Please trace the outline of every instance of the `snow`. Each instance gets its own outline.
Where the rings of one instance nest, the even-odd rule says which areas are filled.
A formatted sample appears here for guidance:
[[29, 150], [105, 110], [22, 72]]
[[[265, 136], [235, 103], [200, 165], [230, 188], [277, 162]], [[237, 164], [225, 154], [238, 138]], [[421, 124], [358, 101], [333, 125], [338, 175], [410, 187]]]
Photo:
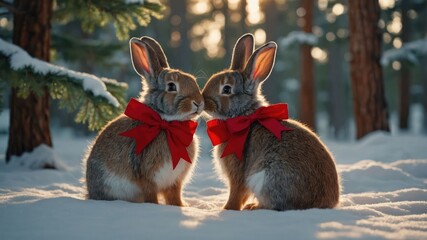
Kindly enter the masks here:
[[382, 66], [386, 66], [390, 64], [391, 62], [395, 61], [399, 61], [406, 60], [414, 64], [418, 64], [418, 59], [419, 57], [427, 55], [427, 38], [423, 38], [425, 39], [421, 39], [410, 42], [404, 43], [401, 48], [398, 48], [390, 49], [384, 52], [382, 56], [380, 61]]
[[318, 42], [318, 37], [313, 34], [300, 31], [292, 31], [285, 37], [279, 40], [279, 44], [281, 48], [286, 49], [290, 47], [294, 44], [301, 44], [316, 45]]
[[0, 52], [4, 55], [9, 57], [10, 61], [10, 65], [12, 69], [17, 71], [22, 70], [26, 68], [31, 68], [34, 72], [42, 75], [53, 74], [69, 77], [71, 79], [82, 85], [84, 90], [92, 92], [95, 96], [99, 96], [104, 98], [111, 104], [116, 107], [120, 105], [118, 101], [112, 94], [108, 92], [104, 82], [113, 83], [118, 84], [116, 80], [105, 78], [99, 78], [93, 75], [85, 73], [75, 71], [67, 69], [63, 67], [48, 63], [32, 57], [25, 51], [19, 47], [13, 44], [7, 42], [0, 38]]
[[[343, 185], [340, 208], [332, 209], [316, 209], [280, 212], [267, 210], [245, 211], [226, 211], [221, 209], [228, 196], [226, 187], [217, 177], [210, 156], [211, 147], [202, 123], [197, 133], [201, 138], [201, 154], [192, 181], [184, 190], [183, 196], [188, 206], [181, 208], [173, 206], [131, 203], [122, 201], [103, 201], [85, 200], [83, 186], [80, 181], [82, 174], [81, 158], [92, 138], [74, 137], [71, 131], [59, 130], [53, 131], [55, 154], [48, 148], [42, 147], [33, 154], [23, 157], [22, 162], [32, 162], [30, 156], [38, 163], [45, 153], [47, 159], [61, 159], [65, 168], [61, 170], [30, 170], [31, 163], [8, 165], [0, 159], [0, 239], [237, 239], [284, 239], [284, 236], [291, 239], [334, 238], [406, 239], [427, 239], [427, 136], [409, 133], [389, 134], [378, 132], [373, 133], [358, 142], [343, 142], [325, 141], [336, 158]], [[6, 151], [7, 135], [0, 135], [0, 151]]]

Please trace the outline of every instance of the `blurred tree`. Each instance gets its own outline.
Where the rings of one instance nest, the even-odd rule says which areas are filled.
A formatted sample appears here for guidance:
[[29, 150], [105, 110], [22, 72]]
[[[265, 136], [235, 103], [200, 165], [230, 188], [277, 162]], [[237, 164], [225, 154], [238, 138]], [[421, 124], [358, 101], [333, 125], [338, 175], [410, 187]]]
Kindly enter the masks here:
[[381, 32], [378, 27], [378, 22], [380, 14], [380, 9], [378, 1], [366, 0], [349, 0], [349, 7], [350, 45], [351, 63], [351, 72], [353, 99], [354, 114], [356, 125], [356, 136], [358, 140], [372, 131], [381, 130], [389, 131], [388, 116], [384, 92], [382, 69], [380, 64], [381, 48]]
[[[422, 76], [423, 78], [421, 83], [423, 87], [423, 95], [422, 100], [423, 112], [424, 122], [423, 120], [424, 132], [426, 132], [427, 134], [427, 67], [423, 67], [425, 68], [422, 68], [423, 73]], [[423, 18], [424, 24], [423, 34], [427, 39], [427, 3], [424, 8], [423, 15], [422, 15], [424, 19]], [[423, 58], [422, 62], [423, 66], [427, 66], [427, 56], [426, 54]]]
[[[315, 84], [313, 72], [313, 59], [311, 55], [311, 46], [306, 44], [301, 46], [301, 67], [300, 78], [301, 84], [299, 102], [299, 119], [304, 123], [308, 125], [311, 129], [315, 130], [316, 128], [315, 115], [316, 111], [315, 96]], [[304, 11], [303, 18], [303, 31], [307, 33], [312, 33], [313, 21], [313, 1], [309, 0], [301, 0], [301, 6], [300, 11]]]
[[188, 36], [189, 28], [189, 23], [187, 17], [187, 0], [174, 0], [170, 2], [170, 9], [171, 11], [170, 16], [170, 20], [173, 26], [171, 33], [171, 47], [177, 50], [173, 56], [175, 60], [176, 65], [173, 67], [181, 69], [185, 71], [189, 71], [191, 64], [191, 59], [188, 58], [191, 54], [189, 47], [190, 43]]
[[[398, 87], [399, 95], [399, 125], [400, 129], [408, 129], [408, 123], [410, 104], [410, 85], [411, 79], [409, 65], [408, 61], [402, 61], [402, 66], [400, 71], [399, 84], [399, 89]], [[401, 30], [401, 39], [403, 43], [407, 43], [410, 39], [410, 20], [408, 16], [408, 12], [410, 9], [410, 1], [406, 0], [401, 2], [400, 6], [401, 18], [402, 29]]]
[[[263, 27], [266, 31], [266, 41], [277, 41], [279, 36], [279, 27], [278, 22], [279, 18], [279, 13], [277, 4], [275, 0], [266, 0], [262, 2], [261, 9], [264, 12], [265, 20]], [[277, 71], [272, 71], [270, 76], [270, 80], [265, 83], [263, 87], [269, 101], [275, 103], [280, 101], [280, 92], [283, 79], [277, 73]]]
[[[49, 94], [57, 98], [62, 98], [61, 93], [67, 92], [63, 89], [71, 86], [64, 79], [57, 81], [52, 76], [44, 78], [37, 74], [26, 82], [22, 78], [31, 73], [23, 71], [16, 79], [10, 79], [12, 87], [10, 103], [10, 125], [8, 146], [5, 160], [9, 161], [12, 155], [20, 155], [25, 152], [31, 151], [36, 147], [42, 144], [53, 146], [50, 133]], [[162, 7], [160, 4], [147, 2], [115, 0], [111, 1], [101, 0], [94, 1], [84, 0], [64, 0], [56, 1], [55, 14], [58, 19], [65, 22], [77, 19], [81, 21], [82, 28], [87, 31], [93, 31], [95, 27], [104, 27], [112, 20], [116, 29], [118, 39], [127, 39], [129, 30], [137, 28], [135, 22], [139, 25], [147, 25], [150, 20], [150, 16], [159, 16]], [[13, 42], [28, 52], [31, 56], [48, 62], [50, 58], [51, 38], [51, 28], [53, 13], [53, 0], [40, 1], [22, 0], [17, 0], [11, 5], [1, 0], [2, 6], [7, 8], [14, 14]], [[113, 118], [116, 112], [112, 109], [105, 113], [98, 112], [109, 109], [100, 105], [93, 105], [97, 103], [85, 98], [77, 99], [68, 98], [64, 103], [69, 105], [71, 109], [75, 109], [78, 104], [83, 106], [77, 117], [81, 121], [89, 120], [89, 127], [99, 128], [102, 122], [106, 121], [105, 117]], [[108, 90], [120, 100], [120, 95], [123, 95], [125, 87], [121, 84], [105, 83]], [[80, 89], [85, 88], [80, 85]]]

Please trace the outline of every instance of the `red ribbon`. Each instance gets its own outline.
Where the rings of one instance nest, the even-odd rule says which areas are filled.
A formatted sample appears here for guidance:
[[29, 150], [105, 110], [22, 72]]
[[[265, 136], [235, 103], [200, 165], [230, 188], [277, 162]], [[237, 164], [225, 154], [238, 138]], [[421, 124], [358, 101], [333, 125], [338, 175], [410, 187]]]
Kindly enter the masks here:
[[288, 119], [288, 111], [287, 104], [281, 104], [276, 104], [265, 107], [259, 107], [253, 114], [246, 116], [240, 116], [224, 120], [213, 119], [207, 122], [207, 133], [213, 145], [215, 146], [222, 143], [227, 142], [227, 144], [220, 158], [222, 158], [231, 154], [234, 153], [239, 160], [241, 160], [246, 139], [250, 130], [250, 126], [253, 122], [258, 121], [263, 126], [276, 136], [276, 138], [282, 140], [281, 131], [292, 131], [280, 123], [280, 120]]
[[121, 136], [129, 137], [135, 139], [136, 143], [135, 154], [140, 154], [147, 145], [159, 134], [161, 130], [165, 131], [167, 135], [167, 139], [172, 159], [173, 169], [175, 169], [181, 158], [190, 163], [191, 163], [191, 160], [186, 149], [191, 143], [198, 123], [190, 120], [186, 121], [171, 121], [169, 122], [162, 119], [159, 114], [146, 105], [137, 101], [138, 100], [132, 98], [127, 106], [124, 114], [132, 119], [139, 121], [143, 123], [130, 130], [120, 133]]

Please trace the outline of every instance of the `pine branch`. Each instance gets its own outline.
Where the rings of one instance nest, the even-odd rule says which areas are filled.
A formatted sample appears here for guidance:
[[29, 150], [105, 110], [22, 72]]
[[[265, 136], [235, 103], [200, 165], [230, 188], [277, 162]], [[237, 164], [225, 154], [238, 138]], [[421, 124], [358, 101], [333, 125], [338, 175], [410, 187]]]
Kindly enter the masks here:
[[87, 32], [93, 32], [96, 27], [104, 27], [112, 22], [116, 29], [116, 35], [119, 40], [123, 40], [129, 38], [129, 31], [136, 29], [137, 25], [142, 26], [147, 26], [152, 17], [158, 18], [162, 17], [162, 13], [164, 6], [159, 3], [144, 1], [144, 3], [134, 2], [129, 3], [122, 0], [63, 0], [58, 2], [54, 15], [55, 19], [65, 23], [67, 23], [75, 19], [80, 21], [83, 30]]
[[29, 57], [27, 53], [21, 49], [0, 39], [0, 80], [7, 83], [12, 87], [17, 89], [19, 96], [25, 98], [32, 92], [39, 95], [43, 94], [43, 90], [47, 88], [52, 98], [60, 100], [60, 107], [73, 111], [79, 110], [75, 120], [80, 123], [87, 123], [90, 130], [100, 129], [107, 122], [119, 114], [122, 110], [125, 104], [124, 93], [128, 86], [124, 83], [120, 83], [112, 79], [100, 78], [83, 73], [76, 72], [63, 68]]

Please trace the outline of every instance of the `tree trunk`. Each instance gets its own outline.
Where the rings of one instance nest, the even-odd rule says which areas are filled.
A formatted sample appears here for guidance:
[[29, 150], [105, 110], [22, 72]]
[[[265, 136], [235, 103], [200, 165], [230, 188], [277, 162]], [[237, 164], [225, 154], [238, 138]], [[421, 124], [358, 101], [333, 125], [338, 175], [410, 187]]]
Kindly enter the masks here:
[[[17, 96], [17, 89], [12, 89], [10, 104], [10, 122], [8, 148], [6, 154], [6, 161], [9, 162], [12, 155], [20, 156], [25, 152], [31, 151], [39, 145], [44, 144], [52, 146], [50, 130], [49, 95], [46, 89], [41, 97], [31, 92], [28, 97], [24, 99]], [[25, 50], [32, 56], [45, 61], [49, 61], [50, 47], [52, 6], [52, 0], [35, 1], [31, 0], [14, 0], [14, 7], [20, 11], [14, 15], [13, 43], [19, 46]]]
[[[407, 62], [402, 62], [402, 67], [400, 71], [399, 86], [399, 125], [400, 129], [408, 130], [408, 123], [410, 104], [410, 70]], [[410, 9], [410, 1], [401, 1], [401, 16], [402, 21], [401, 38], [403, 43], [409, 42], [410, 28], [409, 19], [407, 13]]]
[[[232, 40], [232, 36], [235, 35], [235, 34], [231, 28], [230, 19], [229, 9], [228, 0], [223, 0], [223, 5], [221, 11], [224, 16], [224, 20], [223, 37], [223, 45], [225, 50], [225, 54], [224, 59], [231, 59], [231, 54], [233, 49], [233, 45], [234, 43]], [[234, 36], [237, 37], [239, 36]]]
[[[423, 123], [424, 128], [424, 132], [427, 133], [427, 68], [423, 68], [423, 79], [422, 77], [423, 92], [424, 92], [422, 100], [423, 102], [423, 113], [424, 121], [423, 119], [424, 125]], [[424, 16], [424, 36], [427, 36], [427, 6], [425, 6], [424, 11], [423, 18]], [[423, 66], [427, 66], [427, 57], [426, 54], [423, 58]]]
[[389, 131], [388, 116], [383, 83], [383, 75], [380, 63], [381, 51], [381, 32], [377, 25], [380, 15], [380, 10], [378, 1], [366, 0], [350, 0], [349, 3], [350, 51], [352, 57], [350, 62], [354, 113], [356, 125], [356, 136], [358, 140], [372, 131], [381, 130]]
[[331, 127], [331, 132], [336, 139], [344, 139], [346, 135], [345, 132], [345, 125], [347, 118], [346, 104], [345, 95], [345, 90], [343, 74], [343, 63], [342, 59], [344, 58], [343, 54], [341, 50], [342, 47], [338, 39], [334, 42], [329, 43], [328, 51], [329, 53], [328, 69], [329, 81], [329, 101], [328, 108], [330, 120], [329, 121]]
[[[311, 45], [301, 45], [301, 73], [300, 77], [301, 85], [299, 101], [299, 120], [308, 125], [311, 129], [315, 130], [315, 113], [316, 109], [315, 104], [315, 85], [313, 71], [313, 60], [311, 54]], [[301, 7], [305, 10], [303, 31], [307, 33], [312, 33], [313, 19], [313, 1], [309, 0], [302, 0]]]
[[189, 28], [187, 18], [187, 0], [174, 0], [170, 1], [170, 5], [171, 13], [170, 18], [179, 17], [180, 21], [178, 25], [173, 27], [172, 30], [177, 30], [180, 35], [180, 40], [178, 46], [174, 46], [177, 50], [173, 56], [176, 61], [173, 67], [176, 68], [181, 69], [187, 72], [191, 72], [191, 65], [191, 61], [189, 56], [191, 56], [191, 52], [189, 48], [190, 44], [188, 36], [188, 32]]
[[[275, 0], [266, 0], [261, 2], [260, 4], [265, 17], [264, 29], [266, 30], [266, 41], [277, 41], [278, 35], [278, 24], [279, 16], [277, 4]], [[276, 71], [273, 69], [269, 78], [263, 86], [263, 91], [267, 97], [268, 100], [273, 103], [276, 103], [280, 101], [280, 95], [282, 82]]]

